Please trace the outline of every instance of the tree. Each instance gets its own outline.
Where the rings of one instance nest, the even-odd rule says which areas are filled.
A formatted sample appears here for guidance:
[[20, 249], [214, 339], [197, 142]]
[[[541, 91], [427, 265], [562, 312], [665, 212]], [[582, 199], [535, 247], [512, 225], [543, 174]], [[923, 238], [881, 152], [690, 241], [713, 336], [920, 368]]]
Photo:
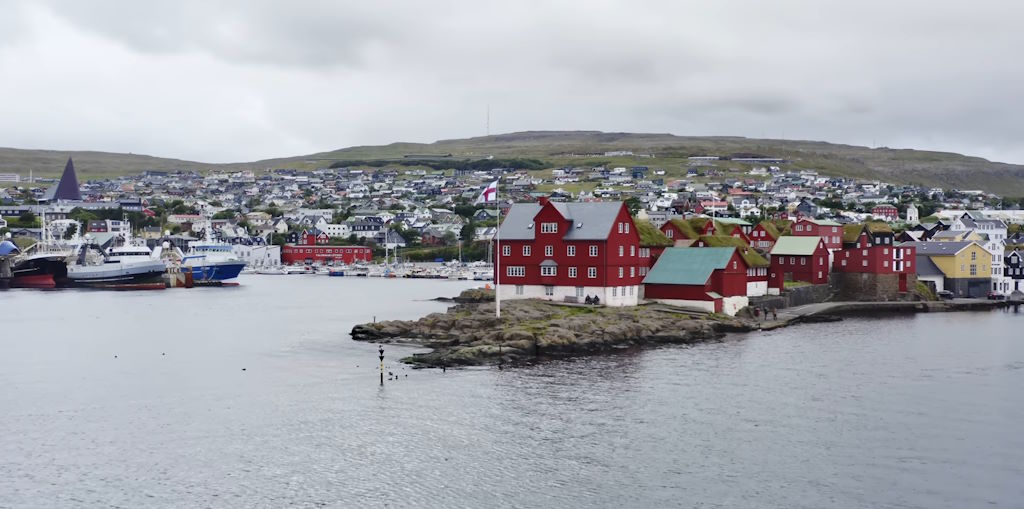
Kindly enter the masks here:
[[220, 220], [221, 219], [235, 219], [238, 215], [238, 211], [231, 209], [227, 209], [216, 213], [212, 217], [212, 219]]
[[442, 242], [443, 240], [444, 245], [448, 246], [452, 245], [456, 242], [457, 238], [455, 234], [451, 231], [447, 231], [442, 237]]
[[630, 215], [636, 216], [637, 212], [643, 208], [643, 204], [637, 197], [631, 197], [625, 200], [625, 202]]
[[471, 242], [475, 237], [475, 232], [476, 226], [472, 220], [465, 224], [460, 231], [459, 239], [466, 242]]

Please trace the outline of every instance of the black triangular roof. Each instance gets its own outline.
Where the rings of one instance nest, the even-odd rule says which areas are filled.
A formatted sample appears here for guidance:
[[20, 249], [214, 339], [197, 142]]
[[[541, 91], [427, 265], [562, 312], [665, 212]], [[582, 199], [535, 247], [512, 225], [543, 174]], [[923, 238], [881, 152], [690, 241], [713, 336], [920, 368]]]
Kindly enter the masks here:
[[63, 200], [74, 201], [81, 201], [82, 197], [80, 192], [79, 185], [72, 159], [69, 157], [61, 178], [57, 185], [48, 189], [43, 199], [45, 201]]

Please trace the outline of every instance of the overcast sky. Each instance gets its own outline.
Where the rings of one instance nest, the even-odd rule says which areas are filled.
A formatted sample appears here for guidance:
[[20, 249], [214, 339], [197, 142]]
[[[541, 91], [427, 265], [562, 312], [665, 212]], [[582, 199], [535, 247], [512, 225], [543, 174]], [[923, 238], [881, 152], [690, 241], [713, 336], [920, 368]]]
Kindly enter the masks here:
[[81, 149], [139, 153], [211, 162], [233, 162], [303, 154], [355, 145], [468, 137], [485, 134], [488, 104], [491, 134], [527, 130], [592, 130], [809, 139], [866, 145], [950, 150], [1007, 162], [1024, 163], [1024, 24], [1024, 2], [1014, 1], [683, 1], [406, 1], [314, 2], [179, 0], [172, 2], [94, 0], [40, 1], [0, 0], [0, 146], [73, 150]]

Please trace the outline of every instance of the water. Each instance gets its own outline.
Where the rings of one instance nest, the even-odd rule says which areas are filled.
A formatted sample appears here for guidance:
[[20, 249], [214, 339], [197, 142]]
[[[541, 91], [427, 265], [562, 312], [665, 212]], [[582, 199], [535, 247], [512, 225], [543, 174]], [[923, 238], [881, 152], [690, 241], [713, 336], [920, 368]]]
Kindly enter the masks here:
[[515, 369], [410, 370], [393, 362], [414, 349], [387, 345], [387, 363], [401, 378], [378, 387], [376, 345], [351, 342], [346, 334], [353, 324], [378, 318], [411, 318], [446, 307], [427, 298], [456, 293], [474, 283], [305, 276], [252, 276], [241, 287], [134, 293], [74, 291], [0, 291], [0, 507], [946, 507], [1019, 507], [1024, 504], [1024, 395], [1024, 316], [1001, 312], [938, 314], [805, 325], [772, 332], [736, 335], [722, 342], [660, 348], [548, 363]]

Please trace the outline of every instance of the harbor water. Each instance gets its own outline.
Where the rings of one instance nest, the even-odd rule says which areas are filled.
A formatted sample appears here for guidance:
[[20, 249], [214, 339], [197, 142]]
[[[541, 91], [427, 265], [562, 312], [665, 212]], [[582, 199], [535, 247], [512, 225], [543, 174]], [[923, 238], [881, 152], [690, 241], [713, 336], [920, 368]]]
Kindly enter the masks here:
[[720, 342], [633, 350], [506, 369], [412, 370], [397, 362], [415, 348], [385, 345], [385, 364], [393, 379], [379, 386], [377, 344], [354, 343], [347, 335], [353, 325], [377, 319], [409, 319], [447, 307], [429, 299], [480, 285], [469, 281], [399, 280], [302, 276], [242, 276], [238, 287], [136, 292], [7, 290], [0, 299], [0, 507], [636, 507], [923, 508], [1022, 507], [1024, 497], [1024, 314], [1003, 311], [849, 319], [836, 323], [807, 324], [769, 332], [732, 335]]

